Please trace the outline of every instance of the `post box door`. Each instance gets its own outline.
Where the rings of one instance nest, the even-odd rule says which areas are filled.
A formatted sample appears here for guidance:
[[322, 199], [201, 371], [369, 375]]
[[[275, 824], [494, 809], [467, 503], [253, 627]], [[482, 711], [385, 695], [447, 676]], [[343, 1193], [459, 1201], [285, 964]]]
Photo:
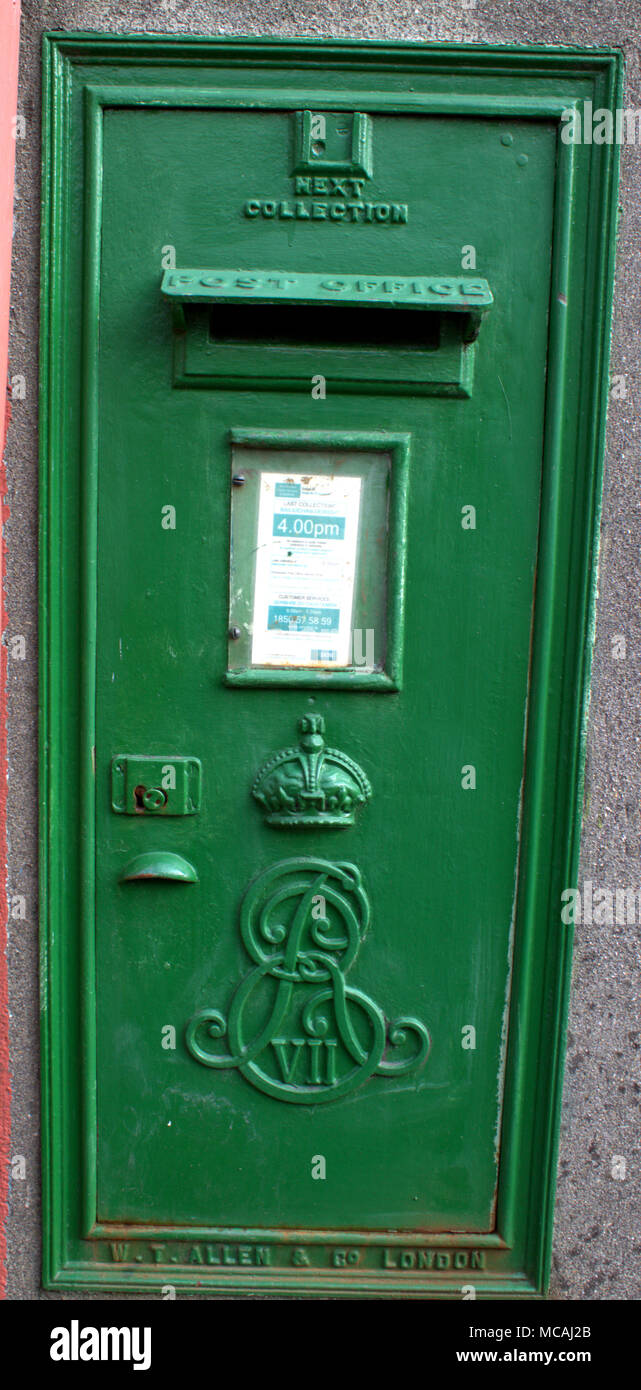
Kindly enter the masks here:
[[[492, 1230], [495, 1206], [541, 483], [556, 137], [552, 123], [516, 124], [481, 121], [456, 121], [397, 115], [372, 118], [376, 184], [414, 207], [406, 225], [335, 224], [237, 215], [239, 168], [250, 190], [277, 187], [287, 175], [295, 113], [125, 110], [107, 113], [104, 131], [100, 322], [97, 673], [97, 882], [98, 1214], [99, 1220], [272, 1226]], [[342, 306], [339, 283], [426, 284], [426, 266], [453, 270], [468, 234], [471, 207], [478, 255], [495, 300], [479, 333], [472, 396], [345, 393], [333, 390], [331, 351], [356, 359], [378, 351], [357, 341], [371, 314], [396, 386], [405, 386], [404, 362], [425, 350], [404, 343], [406, 313], [427, 338], [438, 310]], [[240, 286], [320, 268], [326, 300], [303, 305], [291, 326], [283, 303], [225, 305], [229, 351], [244, 350], [258, 389], [174, 386], [171, 306], [160, 297], [160, 258], [169, 230], [182, 266], [238, 267]], [[109, 784], [115, 765], [143, 755], [173, 769], [177, 756], [199, 760], [200, 806], [190, 815], [172, 814], [171, 773], [165, 815], [147, 803], [163, 769], [135, 770], [128, 782], [146, 787], [136, 814], [114, 814]], [[319, 366], [300, 391], [261, 381], [262, 363], [285, 334]], [[354, 588], [372, 586], [365, 618], [355, 617], [351, 667], [331, 665], [350, 603], [350, 564]], [[398, 602], [405, 600], [394, 637], [401, 674], [389, 688], [386, 590]], [[264, 776], [263, 802], [251, 793], [264, 765], [289, 747], [289, 760]], [[438, 183], [438, 204], [423, 216], [415, 194]], [[173, 878], [172, 854], [193, 866], [195, 882]], [[239, 640], [247, 684], [233, 684]], [[322, 743], [340, 755], [318, 772]], [[312, 388], [327, 357], [326, 395]], [[203, 1010], [206, 1014], [186, 1045], [185, 1029]], [[222, 305], [209, 305], [213, 341]], [[405, 515], [390, 547], [388, 530], [401, 510]], [[381, 563], [365, 553], [371, 528]], [[325, 1179], [311, 1176], [317, 1154], [325, 1164]], [[290, 654], [286, 640], [298, 619], [297, 645]], [[129, 197], [134, 158], [138, 191]]]
[[298, 96], [101, 103], [94, 322], [83, 345], [91, 360], [95, 484], [83, 481], [85, 587], [84, 706], [94, 720], [95, 806], [77, 808], [90, 884], [87, 947], [96, 993], [85, 1020], [94, 1080], [86, 1090], [85, 1239], [111, 1267], [111, 1280], [170, 1267], [183, 1280], [260, 1278], [365, 1279], [381, 1290], [397, 1277], [428, 1291], [460, 1270], [524, 1280], [525, 1258], [496, 1216], [500, 1185], [515, 1159], [514, 1109], [505, 1109], [519, 1029], [545, 996], [518, 993], [531, 893], [532, 788], [541, 752], [541, 716], [533, 704], [533, 667], [553, 600], [536, 582], [550, 522], [549, 393], [558, 368], [560, 180], [558, 119], [551, 111], [426, 110], [397, 99], [317, 95], [301, 79]]

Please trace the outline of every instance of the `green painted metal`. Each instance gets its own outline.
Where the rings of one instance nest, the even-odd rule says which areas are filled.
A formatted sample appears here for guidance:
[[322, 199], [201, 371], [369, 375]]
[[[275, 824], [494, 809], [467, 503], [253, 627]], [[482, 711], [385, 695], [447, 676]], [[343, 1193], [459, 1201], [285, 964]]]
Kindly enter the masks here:
[[[447, 1298], [473, 1283], [477, 1297], [539, 1297], [547, 1285], [571, 940], [560, 919], [561, 891], [576, 878], [605, 406], [616, 199], [617, 147], [564, 143], [562, 113], [585, 100], [613, 109], [621, 99], [621, 59], [611, 51], [71, 35], [46, 36], [42, 332], [42, 973], [45, 1286], [147, 1291], [169, 1282], [185, 1290]], [[229, 605], [230, 525], [251, 540], [257, 515], [231, 480], [244, 468], [278, 472], [284, 457], [312, 470], [360, 467], [365, 497], [380, 468], [389, 482], [389, 512], [369, 559], [365, 506], [354, 602], [386, 631], [373, 672], [255, 667], [230, 663], [235, 592]], [[278, 305], [256, 304], [255, 338], [216, 340], [210, 302], [193, 306], [182, 281], [178, 333], [160, 285], [174, 286], [164, 259], [236, 275], [291, 275], [304, 294], [334, 283], [463, 283], [473, 250], [473, 284], [490, 286], [493, 302], [477, 342], [465, 342], [467, 313], [424, 306], [428, 348], [399, 337], [404, 306], [368, 305], [391, 329], [369, 347], [337, 302], [335, 342], [325, 340], [312, 302], [307, 335], [278, 344]], [[200, 811], [158, 820], [158, 810], [122, 816], [112, 807], [111, 764], [129, 747], [160, 763], [173, 746], [203, 763]], [[188, 895], [127, 880], [141, 861], [164, 875], [182, 859], [195, 875]], [[251, 593], [253, 561], [239, 561]]]
[[[330, 314], [334, 321], [333, 336], [336, 340], [338, 319], [334, 305], [324, 304], [325, 321], [318, 320], [318, 304], [313, 318], [305, 305], [296, 305], [298, 322], [289, 324], [289, 337], [283, 338], [283, 312], [278, 313], [279, 335], [257, 359], [255, 342], [251, 342], [246, 320], [242, 328], [245, 338], [227, 336], [228, 322], [220, 333], [221, 313], [201, 306], [173, 300], [173, 321], [177, 329], [173, 342], [173, 384], [184, 388], [297, 391], [308, 394], [311, 376], [322, 375], [331, 394], [378, 394], [381, 390], [394, 395], [434, 394], [466, 397], [472, 394], [477, 347], [475, 342], [480, 312], [424, 312], [418, 316], [413, 309], [389, 317], [389, 307], [378, 320], [378, 341], [375, 347], [366, 341], [374, 323], [372, 306], [358, 309], [358, 324], [352, 321], [351, 328], [364, 342], [348, 348], [343, 340], [310, 343], [307, 337], [313, 324], [315, 341], [325, 331]], [[260, 325], [254, 317], [252, 328], [263, 338], [273, 320], [262, 308]], [[242, 322], [237, 313], [232, 317], [238, 325]], [[343, 324], [343, 336], [347, 338], [347, 323]], [[411, 335], [408, 331], [408, 314], [411, 318]]]
[[305, 304], [318, 303], [357, 307], [361, 304], [434, 310], [444, 308], [450, 312], [485, 311], [493, 303], [488, 282], [482, 278], [425, 276], [416, 278], [393, 276], [386, 278], [355, 274], [341, 276], [313, 273], [295, 274], [271, 270], [242, 271], [191, 269], [178, 271], [166, 270], [163, 276], [161, 292], [178, 305], [189, 303], [248, 302], [254, 304], [300, 303]]
[[327, 746], [325, 739], [325, 721], [321, 715], [309, 714], [300, 719], [298, 725], [300, 735], [298, 747], [284, 749], [271, 756], [260, 770], [252, 787], [252, 795], [263, 808], [266, 823], [275, 826], [296, 826], [312, 829], [334, 826], [346, 827], [353, 824], [356, 809], [371, 798], [372, 788], [362, 768], [340, 750]]
[[134, 857], [125, 867], [120, 877], [121, 882], [152, 880], [163, 880], [194, 883], [198, 881], [197, 871], [185, 858], [172, 852], [148, 851]]
[[163, 757], [134, 756], [121, 754], [115, 756], [111, 765], [111, 806], [113, 811], [123, 814], [167, 816], [195, 814], [200, 808], [201, 786], [201, 766], [199, 760], [170, 755]]

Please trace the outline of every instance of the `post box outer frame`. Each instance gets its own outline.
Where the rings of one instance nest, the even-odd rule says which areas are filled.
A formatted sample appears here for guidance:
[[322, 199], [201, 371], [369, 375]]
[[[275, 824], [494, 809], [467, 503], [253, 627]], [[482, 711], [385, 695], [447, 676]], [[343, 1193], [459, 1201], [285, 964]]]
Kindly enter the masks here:
[[[560, 923], [561, 891], [577, 882], [591, 655], [593, 639], [617, 212], [618, 146], [565, 144], [560, 138], [561, 114], [585, 100], [614, 111], [622, 102], [623, 60], [618, 50], [476, 45], [54, 33], [44, 35], [40, 451], [40, 845], [43, 1186], [43, 1284], [52, 1289], [148, 1292], [170, 1282], [183, 1291], [373, 1297], [461, 1298], [461, 1285], [472, 1279], [478, 1298], [543, 1297], [549, 1272], [573, 928]], [[559, 129], [541, 517], [517, 916], [496, 1229], [491, 1235], [391, 1234], [328, 1231], [291, 1234], [309, 1246], [486, 1251], [487, 1267], [470, 1275], [454, 1265], [423, 1277], [410, 1268], [239, 1268], [131, 1263], [121, 1267], [108, 1257], [109, 1242], [202, 1241], [288, 1242], [287, 1231], [96, 1226], [95, 1209], [94, 767], [97, 387], [102, 110], [113, 105], [243, 106], [353, 110], [555, 119]], [[85, 166], [72, 165], [72, 134], [81, 95]], [[575, 216], [578, 195], [589, 201], [585, 226]]]

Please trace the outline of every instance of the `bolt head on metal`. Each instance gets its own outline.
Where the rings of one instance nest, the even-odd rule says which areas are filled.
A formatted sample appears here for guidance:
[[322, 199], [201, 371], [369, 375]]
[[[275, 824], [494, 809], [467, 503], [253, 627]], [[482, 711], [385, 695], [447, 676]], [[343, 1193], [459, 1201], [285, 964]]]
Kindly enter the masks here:
[[241, 474], [237, 474], [232, 476], [232, 482], [234, 486], [241, 486], [246, 482], [245, 476]]
[[146, 810], [151, 811], [158, 810], [167, 803], [168, 798], [164, 790], [156, 787], [152, 787], [145, 790], [142, 796], [142, 803]]
[[236, 626], [231, 626], [229, 629], [229, 635], [230, 639], [234, 640], [238, 640], [241, 635], [241, 629]]

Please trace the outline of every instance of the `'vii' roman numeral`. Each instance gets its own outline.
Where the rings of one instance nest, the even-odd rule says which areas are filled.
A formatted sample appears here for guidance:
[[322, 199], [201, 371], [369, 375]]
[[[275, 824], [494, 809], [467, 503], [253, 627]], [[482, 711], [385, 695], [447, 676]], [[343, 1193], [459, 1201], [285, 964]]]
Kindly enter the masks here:
[[[336, 1039], [281, 1038], [272, 1040], [283, 1080], [289, 1084], [332, 1085], [336, 1084]], [[305, 1058], [306, 1066], [300, 1061]]]

